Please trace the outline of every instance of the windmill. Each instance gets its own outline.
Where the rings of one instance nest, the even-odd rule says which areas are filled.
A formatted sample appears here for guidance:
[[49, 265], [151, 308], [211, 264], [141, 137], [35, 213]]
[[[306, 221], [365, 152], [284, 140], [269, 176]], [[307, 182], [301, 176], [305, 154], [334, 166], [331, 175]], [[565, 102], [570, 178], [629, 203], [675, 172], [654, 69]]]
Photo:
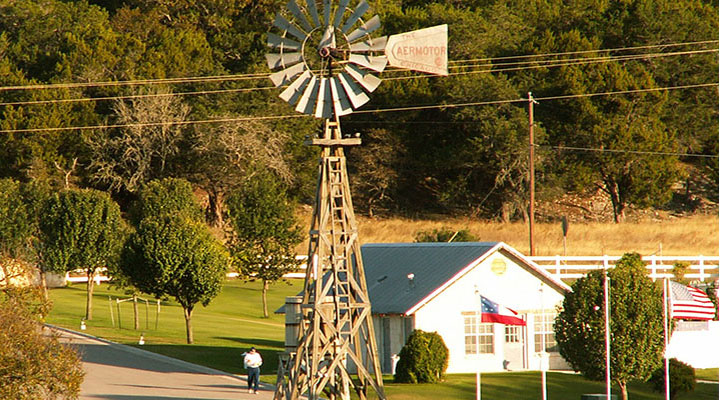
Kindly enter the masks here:
[[372, 35], [381, 25], [378, 15], [366, 17], [370, 8], [366, 0], [345, 0], [303, 1], [289, 0], [284, 10], [277, 14], [267, 42], [272, 51], [266, 55], [269, 67], [276, 71], [269, 76], [276, 87], [286, 86], [279, 96], [300, 112], [324, 119], [323, 133], [307, 142], [321, 148], [318, 183], [310, 231], [307, 267], [303, 295], [299, 310], [297, 345], [282, 357], [279, 364], [275, 399], [297, 400], [301, 395], [313, 400], [324, 394], [331, 399], [349, 399], [351, 387], [361, 400], [367, 399], [367, 388], [372, 388], [380, 399], [385, 399], [382, 377], [371, 313], [371, 308], [360, 250], [357, 225], [354, 214], [343, 147], [360, 144], [360, 138], [342, 135], [339, 117], [349, 114], [369, 101], [369, 95], [382, 83], [376, 74], [384, 71], [387, 65], [447, 76], [447, 24], [397, 35], [378, 37]]

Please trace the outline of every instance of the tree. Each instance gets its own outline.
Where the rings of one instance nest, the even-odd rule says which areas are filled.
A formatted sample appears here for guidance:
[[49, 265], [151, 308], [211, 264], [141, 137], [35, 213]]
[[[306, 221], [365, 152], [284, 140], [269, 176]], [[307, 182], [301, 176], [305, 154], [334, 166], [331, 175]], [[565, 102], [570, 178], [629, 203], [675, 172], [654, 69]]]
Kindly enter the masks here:
[[204, 224], [181, 216], [161, 216], [144, 218], [136, 231], [130, 237], [123, 251], [121, 266], [123, 272], [135, 287], [158, 298], [172, 296], [183, 308], [186, 325], [186, 338], [189, 345], [194, 341], [192, 326], [192, 313], [198, 303], [207, 306], [220, 291], [228, 265], [228, 257], [222, 245], [212, 237]]
[[263, 287], [262, 292], [263, 316], [268, 318], [267, 299], [267, 292], [270, 283], [280, 280], [284, 274], [297, 268], [295, 248], [301, 242], [301, 234], [294, 217], [294, 206], [288, 199], [284, 187], [270, 176], [264, 175], [255, 178], [228, 199], [228, 215], [234, 231], [231, 241], [232, 262], [241, 274], [249, 279], [262, 281]]
[[408, 338], [399, 355], [400, 359], [397, 365], [395, 377], [395, 382], [406, 383], [435, 383], [441, 381], [448, 366], [449, 356], [449, 352], [441, 336], [436, 332], [425, 332], [421, 330], [414, 330]]
[[192, 187], [189, 182], [183, 179], [173, 178], [165, 178], [146, 183], [139, 191], [137, 200], [133, 205], [130, 213], [132, 222], [137, 225], [145, 218], [155, 218], [161, 216], [168, 216], [179, 215], [194, 221], [202, 221], [203, 218], [201, 206], [194, 200]]
[[21, 400], [77, 398], [84, 375], [80, 357], [74, 350], [60, 343], [54, 335], [45, 333], [39, 319], [45, 316], [49, 310], [49, 303], [43, 301], [40, 293], [32, 289], [5, 287], [0, 291], [0, 366], [0, 398]]
[[458, 230], [458, 231], [445, 227], [438, 229], [434, 229], [431, 231], [421, 231], [416, 234], [414, 239], [416, 243], [423, 242], [469, 242], [478, 241], [478, 238], [473, 235], [466, 229]]
[[230, 124], [224, 124], [214, 127], [204, 127], [195, 131], [192, 137], [192, 164], [189, 177], [208, 193], [208, 220], [212, 226], [222, 227], [224, 223], [223, 219], [224, 203], [226, 194], [238, 188], [260, 173], [271, 171], [286, 182], [292, 181], [292, 175], [284, 155], [284, 149], [289, 140], [289, 134], [273, 129], [265, 123], [254, 121], [244, 121]]
[[[23, 195], [20, 183], [10, 179], [0, 179], [0, 269], [5, 266], [6, 260], [19, 258], [26, 254], [30, 244], [30, 240], [32, 233], [32, 220], [29, 215], [26, 205], [23, 199]], [[8, 276], [7, 271], [4, 271], [6, 276]]]
[[124, 238], [124, 226], [118, 205], [105, 193], [90, 189], [72, 189], [55, 193], [46, 202], [43, 209], [43, 217], [40, 221], [40, 230], [43, 249], [43, 262], [50, 270], [64, 272], [76, 269], [84, 269], [88, 278], [86, 312], [85, 319], [92, 320], [92, 301], [95, 276], [99, 268], [106, 267], [110, 268], [116, 263]]
[[94, 173], [94, 180], [107, 185], [114, 192], [126, 190], [134, 193], [147, 181], [168, 176], [171, 165], [179, 151], [179, 143], [182, 138], [182, 126], [175, 124], [185, 120], [189, 112], [189, 107], [181, 102], [178, 97], [162, 96], [134, 99], [128, 104], [118, 100], [113, 108], [117, 118], [117, 124], [129, 125], [125, 127], [104, 131], [100, 135], [89, 138], [88, 143], [92, 152], [90, 168]]
[[[670, 399], [675, 400], [682, 393], [694, 392], [696, 383], [695, 371], [693, 367], [680, 361], [675, 358], [670, 358], [669, 363], [670, 393]], [[652, 385], [654, 390], [658, 392], [665, 392], [665, 369], [664, 365], [654, 371], [649, 381]]]
[[[647, 275], [647, 271], [640, 255], [636, 253], [627, 253], [617, 262], [616, 267], [608, 272], [610, 280], [610, 293], [611, 377], [620, 388], [623, 400], [627, 400], [627, 383], [632, 379], [646, 380], [661, 363], [664, 349], [662, 291]], [[592, 271], [572, 285], [573, 291], [566, 295], [561, 311], [555, 321], [554, 329], [560, 353], [570, 364], [574, 370], [579, 371], [587, 378], [593, 380], [605, 380], [605, 342], [603, 286], [604, 282], [603, 271]]]

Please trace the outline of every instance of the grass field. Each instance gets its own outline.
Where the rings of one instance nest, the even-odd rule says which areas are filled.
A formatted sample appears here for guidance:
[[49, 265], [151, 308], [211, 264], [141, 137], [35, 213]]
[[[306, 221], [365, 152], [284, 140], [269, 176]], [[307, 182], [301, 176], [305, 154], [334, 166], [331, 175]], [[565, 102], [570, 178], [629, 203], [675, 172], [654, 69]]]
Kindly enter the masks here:
[[[139, 304], [141, 330], [134, 330], [132, 306], [130, 302], [121, 303], [120, 310], [122, 328], [118, 328], [117, 303], [108, 301], [108, 296], [123, 298], [129, 297], [104, 285], [96, 288], [94, 299], [94, 320], [87, 322], [87, 333], [117, 342], [140, 347], [137, 343], [142, 332], [146, 342], [143, 349], [236, 374], [243, 374], [241, 354], [251, 346], [257, 347], [265, 359], [262, 381], [274, 384], [277, 361], [277, 352], [282, 351], [284, 336], [284, 316], [272, 314], [269, 318], [262, 318], [260, 284], [229, 279], [224, 286], [222, 293], [206, 308], [199, 307], [195, 310], [193, 320], [195, 339], [195, 345], [186, 345], [183, 314], [181, 308], [173, 302], [163, 302], [155, 330], [155, 306], [151, 305], [146, 312], [144, 303]], [[394, 384], [391, 377], [387, 377], [386, 389], [389, 399], [397, 400], [473, 399], [475, 394], [475, 375], [454, 374], [448, 376], [445, 382], [435, 385], [418, 385]], [[527, 400], [540, 398], [540, 378], [537, 372], [482, 374], [483, 400]], [[46, 322], [77, 330], [84, 314], [85, 285], [76, 285], [49, 291], [54, 307]], [[548, 374], [549, 399], [579, 399], [582, 393], [604, 393], [603, 383], [587, 381], [578, 375], [552, 372]], [[270, 311], [283, 305], [285, 296], [297, 294], [302, 285], [302, 281], [294, 281], [290, 284], [280, 283], [272, 286], [268, 295]], [[631, 384], [631, 400], [663, 399], [661, 395], [652, 392], [645, 383]], [[718, 399], [718, 386], [710, 384], [698, 384], [697, 391], [686, 399]], [[717, 370], [698, 370], [698, 379], [717, 380]], [[115, 328], [109, 311], [112, 306]]]
[[[648, 219], [618, 224], [594, 222], [570, 223], [566, 243], [566, 254], [587, 256], [604, 255], [621, 255], [628, 252], [637, 252], [643, 255], [658, 254], [677, 256], [718, 255], [718, 214], [680, 218]], [[445, 227], [455, 230], [466, 229], [481, 241], [503, 241], [525, 254], [529, 254], [528, 225], [522, 222], [505, 223], [484, 221], [469, 218], [437, 219], [372, 218], [358, 217], [359, 237], [362, 243], [380, 243], [413, 242], [416, 233]], [[563, 237], [560, 223], [536, 222], [534, 238], [537, 255], [563, 255]], [[304, 213], [301, 216], [301, 227], [309, 226], [309, 216]], [[307, 244], [303, 243], [296, 249], [301, 255], [307, 252]]]

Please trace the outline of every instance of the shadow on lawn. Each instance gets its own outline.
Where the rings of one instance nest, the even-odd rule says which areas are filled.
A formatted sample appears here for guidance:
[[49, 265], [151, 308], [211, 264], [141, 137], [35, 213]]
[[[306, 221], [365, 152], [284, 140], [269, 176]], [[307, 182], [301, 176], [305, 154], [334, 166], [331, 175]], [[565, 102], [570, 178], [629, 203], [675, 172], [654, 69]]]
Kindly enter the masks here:
[[280, 349], [284, 348], [284, 343], [283, 341], [258, 338], [251, 338], [229, 337], [214, 337], [214, 339], [219, 339], [245, 344], [248, 348], [252, 346], [259, 348], [271, 348]]

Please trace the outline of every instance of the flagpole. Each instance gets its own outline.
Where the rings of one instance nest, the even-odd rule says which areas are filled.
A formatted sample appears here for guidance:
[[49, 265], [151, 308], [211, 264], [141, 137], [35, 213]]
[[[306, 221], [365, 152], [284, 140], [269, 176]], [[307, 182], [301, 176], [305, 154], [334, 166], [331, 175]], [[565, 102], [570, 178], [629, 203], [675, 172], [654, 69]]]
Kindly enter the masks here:
[[609, 290], [609, 277], [606, 269], [605, 271], [604, 290], [605, 312], [605, 330], [606, 364], [606, 399], [609, 400], [611, 399], [611, 381], [610, 358], [610, 313]]
[[477, 359], [476, 366], [476, 400], [481, 400], [481, 388], [480, 355], [479, 347], [480, 331], [480, 326], [482, 322], [482, 297], [479, 293], [479, 291], [476, 287], [476, 295], [478, 295], [479, 304], [478, 317], [476, 328], [476, 335], [475, 339], [476, 343], [476, 355]]
[[542, 341], [540, 362], [541, 372], [541, 380], [542, 400], [547, 400], [547, 391], [546, 368], [545, 362], [546, 350], [546, 340], [545, 336], [546, 322], [546, 315], [544, 307], [544, 283], [541, 282], [540, 291], [542, 323]]
[[668, 280], [669, 279], [665, 278], [663, 288], [664, 316], [664, 342], [665, 346], [664, 357], [665, 381], [665, 399], [668, 400], [670, 399], [670, 383], [668, 349], [669, 340], [668, 336]]

